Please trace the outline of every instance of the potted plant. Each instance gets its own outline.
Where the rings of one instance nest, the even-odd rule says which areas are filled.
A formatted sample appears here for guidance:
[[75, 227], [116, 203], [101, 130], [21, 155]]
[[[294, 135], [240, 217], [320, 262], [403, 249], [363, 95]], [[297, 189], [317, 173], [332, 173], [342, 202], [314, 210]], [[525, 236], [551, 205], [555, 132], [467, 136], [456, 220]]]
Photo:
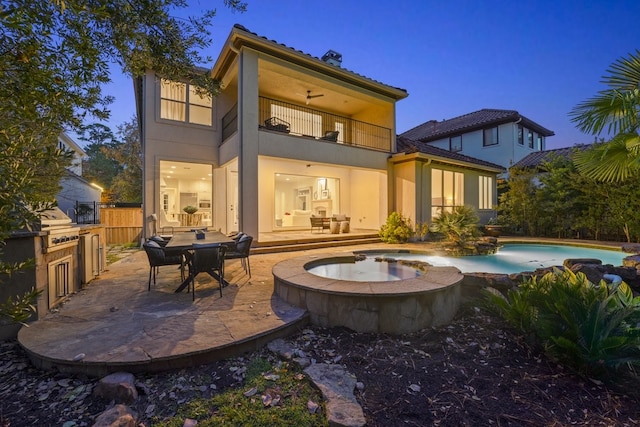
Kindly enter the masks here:
[[188, 214], [193, 214], [197, 212], [198, 210], [198, 208], [190, 205], [183, 208], [183, 211]]
[[498, 223], [498, 218], [496, 217], [492, 217], [487, 223], [484, 227], [485, 231], [485, 234], [492, 237], [499, 237], [502, 231], [502, 227], [503, 226]]

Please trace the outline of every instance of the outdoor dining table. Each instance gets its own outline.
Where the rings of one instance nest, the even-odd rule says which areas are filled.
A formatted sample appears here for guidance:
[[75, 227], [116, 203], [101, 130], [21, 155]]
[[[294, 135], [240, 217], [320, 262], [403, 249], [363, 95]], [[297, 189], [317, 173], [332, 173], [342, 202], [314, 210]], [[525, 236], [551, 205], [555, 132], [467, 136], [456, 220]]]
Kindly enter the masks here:
[[[190, 232], [174, 234], [165, 247], [167, 249], [184, 252], [192, 248], [194, 244], [211, 244], [234, 245], [235, 241], [219, 231], [208, 231], [204, 233], [204, 238], [198, 239], [195, 232]], [[182, 291], [188, 286], [191, 278], [187, 277], [174, 292], [178, 293]], [[223, 278], [224, 285], [227, 286], [228, 282]], [[216, 279], [220, 279], [215, 275], [212, 276]]]

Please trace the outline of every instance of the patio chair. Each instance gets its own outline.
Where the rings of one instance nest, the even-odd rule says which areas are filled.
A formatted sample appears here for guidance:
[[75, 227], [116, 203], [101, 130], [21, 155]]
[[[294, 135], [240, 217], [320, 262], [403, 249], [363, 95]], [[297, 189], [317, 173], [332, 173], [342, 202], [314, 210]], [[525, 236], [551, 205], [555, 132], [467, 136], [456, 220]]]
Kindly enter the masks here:
[[339, 136], [339, 131], [326, 131], [321, 139], [324, 140], [335, 142], [337, 142], [338, 134]]
[[183, 277], [183, 261], [182, 254], [171, 253], [167, 254], [162, 246], [154, 240], [149, 240], [142, 245], [147, 255], [149, 261], [150, 267], [148, 285], [148, 291], [150, 291], [152, 275], [154, 286], [156, 283], [156, 274], [159, 270], [159, 266], [174, 265], [179, 265], [181, 268], [181, 274]]
[[264, 127], [269, 130], [272, 130], [280, 132], [289, 133], [290, 131], [290, 124], [283, 120], [276, 117], [272, 117], [267, 119], [264, 123]]
[[193, 249], [189, 250], [188, 262], [189, 278], [192, 289], [192, 300], [195, 300], [195, 277], [200, 273], [207, 273], [219, 282], [220, 297], [222, 297], [222, 290], [224, 283], [224, 263], [226, 247], [219, 244], [197, 244], [193, 243]]
[[236, 241], [236, 247], [231, 249], [225, 254], [225, 259], [241, 259], [241, 264], [244, 269], [246, 274], [251, 278], [251, 273], [249, 261], [250, 250], [251, 248], [253, 238], [254, 237], [244, 234]]

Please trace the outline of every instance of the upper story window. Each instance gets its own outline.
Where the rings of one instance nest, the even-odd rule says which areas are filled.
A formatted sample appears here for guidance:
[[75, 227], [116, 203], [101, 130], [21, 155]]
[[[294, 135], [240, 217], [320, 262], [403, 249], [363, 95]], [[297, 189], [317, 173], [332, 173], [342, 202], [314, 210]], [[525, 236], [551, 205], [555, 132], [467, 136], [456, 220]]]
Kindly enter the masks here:
[[454, 152], [458, 152], [462, 150], [462, 137], [463, 136], [460, 135], [456, 136], [450, 137], [450, 151]]
[[197, 87], [185, 83], [172, 81], [165, 79], [161, 79], [160, 86], [160, 118], [208, 126], [212, 126], [212, 98], [205, 95], [201, 95], [197, 93]]
[[532, 131], [527, 129], [527, 135], [528, 147], [530, 148], [534, 148], [534, 136]]
[[524, 145], [524, 129], [522, 125], [518, 125], [518, 128], [517, 141], [519, 145]]
[[538, 134], [537, 133], [536, 145], [537, 143], [536, 148], [539, 150], [544, 150], [544, 138], [542, 135]]
[[488, 146], [497, 145], [499, 141], [498, 140], [498, 129], [499, 128], [495, 127], [494, 128], [484, 129], [483, 134], [483, 146]]

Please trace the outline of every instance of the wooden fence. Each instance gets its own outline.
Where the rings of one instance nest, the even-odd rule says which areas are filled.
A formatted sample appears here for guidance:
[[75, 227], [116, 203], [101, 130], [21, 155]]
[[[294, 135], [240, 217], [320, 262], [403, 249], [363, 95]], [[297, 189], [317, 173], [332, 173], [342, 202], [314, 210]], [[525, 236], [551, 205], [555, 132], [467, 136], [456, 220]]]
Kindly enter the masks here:
[[134, 243], [139, 243], [142, 236], [143, 220], [142, 207], [131, 208], [125, 207], [102, 207], [100, 210], [100, 222], [105, 226], [107, 245]]

